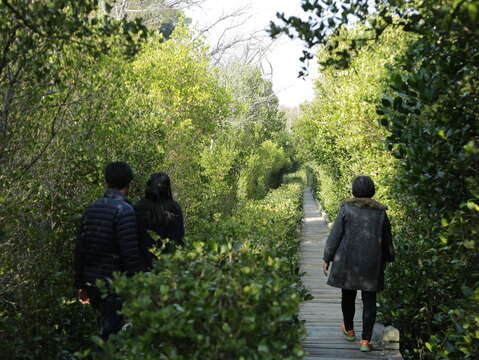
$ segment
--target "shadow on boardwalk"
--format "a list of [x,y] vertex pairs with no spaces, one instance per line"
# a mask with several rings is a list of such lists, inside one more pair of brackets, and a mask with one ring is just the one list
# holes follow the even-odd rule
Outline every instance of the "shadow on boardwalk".
[[[306,320],[307,336],[303,343],[304,350],[309,354],[306,359],[340,360],[351,359],[402,359],[397,350],[392,354],[386,354],[378,342],[374,343],[374,350],[370,353],[363,353],[359,351],[359,339],[355,342],[347,342],[341,333],[339,326],[342,321],[341,304],[340,306],[341,291],[326,284],[327,277],[322,273],[322,258],[324,247],[329,231],[326,219],[321,213],[309,187],[304,191],[304,217],[301,232],[301,271],[305,273],[302,279],[306,287],[310,289],[314,299],[303,303],[301,307],[301,317]],[[358,299],[356,303],[355,326],[356,334],[360,336],[362,327],[362,308],[360,304],[360,297],[358,293]]]

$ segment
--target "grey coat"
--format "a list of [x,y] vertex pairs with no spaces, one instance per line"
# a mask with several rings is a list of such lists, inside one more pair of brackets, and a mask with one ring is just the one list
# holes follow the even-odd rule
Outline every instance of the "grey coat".
[[369,291],[374,292],[381,291],[384,287],[384,275],[385,263],[394,260],[394,253],[391,235],[391,226],[386,213],[387,206],[369,198],[354,198],[344,201],[337,216],[332,230],[328,238],[324,252],[323,260],[327,263],[333,262],[328,281],[329,285],[344,289]]

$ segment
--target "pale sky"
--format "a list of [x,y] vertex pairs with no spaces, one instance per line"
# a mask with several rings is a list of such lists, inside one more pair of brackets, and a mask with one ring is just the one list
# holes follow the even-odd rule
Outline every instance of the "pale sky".
[[[215,22],[224,14],[230,14],[246,6],[246,14],[240,17],[229,19],[212,28],[207,34],[207,38],[210,43],[214,44],[226,28],[239,22],[245,22],[240,26],[228,31],[229,39],[238,36],[243,37],[259,31],[258,35],[263,36],[265,45],[271,41],[264,31],[269,27],[269,22],[276,19],[276,12],[284,12],[288,15],[303,15],[301,7],[301,0],[205,0],[201,6],[202,7],[186,11],[186,15],[193,19],[193,25],[203,29]],[[283,35],[269,47],[263,65],[265,72],[269,74],[270,64],[273,70],[272,75],[273,88],[279,99],[281,105],[292,107],[298,106],[305,101],[311,100],[314,94],[313,87],[313,80],[317,75],[317,68],[315,60],[311,61],[309,68],[310,75],[304,80],[297,77],[302,64],[299,60],[304,48],[301,40],[291,40]]]

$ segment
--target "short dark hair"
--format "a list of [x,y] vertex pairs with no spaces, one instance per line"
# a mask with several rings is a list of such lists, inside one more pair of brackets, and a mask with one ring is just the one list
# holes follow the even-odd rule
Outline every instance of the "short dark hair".
[[125,162],[117,161],[119,162],[112,162],[107,165],[104,172],[105,176],[105,180],[109,188],[122,189],[128,187],[133,178],[133,172],[130,166]]
[[353,196],[360,198],[371,198],[374,196],[375,192],[375,185],[372,179],[368,176],[358,176],[353,180],[352,189]]

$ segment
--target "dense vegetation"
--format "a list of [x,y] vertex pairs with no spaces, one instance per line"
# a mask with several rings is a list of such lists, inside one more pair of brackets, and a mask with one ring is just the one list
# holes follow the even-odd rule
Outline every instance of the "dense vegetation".
[[[351,1],[303,1],[304,10],[314,12],[314,16],[306,22],[298,18],[281,16],[286,25],[272,27],[272,32],[285,31],[297,34],[310,45],[321,44],[318,59],[323,68],[317,83],[317,98],[303,108],[302,118],[296,125],[295,133],[303,161],[310,161],[317,175],[319,195],[329,215],[336,216],[338,201],[348,197],[351,179],[357,174],[370,174],[378,184],[378,198],[390,207],[394,228],[397,260],[387,271],[387,287],[381,299],[382,320],[399,327],[402,337],[403,354],[409,358],[434,359],[474,359],[479,352],[479,278],[477,240],[479,229],[479,148],[479,95],[477,91],[479,83],[478,1]],[[345,26],[351,13],[359,20],[354,28]],[[369,16],[372,2],[378,11]]]
[[124,311],[132,326],[103,345],[106,358],[144,359],[164,357],[182,359],[226,358],[232,354],[243,359],[295,359],[304,356],[298,343],[305,330],[297,317],[299,303],[307,295],[298,280],[296,230],[300,217],[300,199],[306,175],[298,163],[307,163],[317,183],[317,193],[330,217],[334,219],[339,201],[348,197],[351,180],[357,174],[371,174],[378,186],[377,198],[388,205],[394,228],[397,261],[387,269],[388,286],[381,298],[381,319],[401,329],[403,354],[410,359],[473,359],[479,351],[479,279],[477,241],[479,229],[478,137],[479,89],[479,5],[476,0],[428,1],[303,0],[303,9],[315,15],[307,21],[282,15],[283,25],[271,27],[273,34],[283,31],[300,37],[309,45],[321,45],[318,56],[322,69],[315,100],[304,106],[291,136],[285,130],[285,119],[270,85],[256,66],[234,63],[225,68],[215,66],[202,40],[189,30],[178,9],[152,6],[153,1],[83,1],[74,4],[67,1],[1,0],[0,5],[0,281],[0,348],[7,359],[66,359],[89,352],[96,329],[93,310],[78,303],[73,286],[71,256],[77,222],[84,206],[103,194],[103,168],[110,160],[128,160],[136,174],[130,195],[132,200],[140,198],[148,174],[161,170],[169,173],[187,222],[187,245],[173,254],[162,256],[151,272],[128,279],[118,276],[113,287],[127,300]]
[[[171,175],[176,197],[184,210],[189,237],[185,248],[173,256],[163,258],[152,273],[139,276],[126,285],[120,277],[116,285],[125,298],[134,299],[124,308],[134,326],[114,342],[111,349],[120,352],[133,341],[146,352],[147,336],[160,336],[162,346],[150,349],[153,353],[178,358],[202,358],[214,348],[216,358],[231,352],[241,354],[246,358],[300,358],[299,338],[303,332],[302,324],[295,317],[304,292],[297,279],[295,234],[300,215],[302,175],[276,190],[284,173],[293,170],[293,152],[286,139],[284,115],[278,110],[278,101],[258,68],[252,65],[240,67],[237,73],[213,66],[205,45],[178,20],[167,41],[160,32],[144,27],[139,20],[114,19],[93,0],[74,5],[66,1],[33,2],[25,0],[14,2],[2,1],[0,7],[0,106],[0,345],[3,359],[65,359],[92,346],[91,335],[96,333],[94,314],[89,307],[80,305],[73,285],[71,260],[77,222],[84,207],[104,192],[103,167],[110,161],[120,159],[130,163],[136,175],[129,197],[135,202],[142,194],[146,179],[152,172],[165,171]],[[137,335],[155,319],[160,321],[145,333],[140,340]],[[145,358],[133,352],[123,355],[128,358]],[[186,350],[183,346],[185,340],[192,344]],[[145,312],[135,313],[140,306]]]

